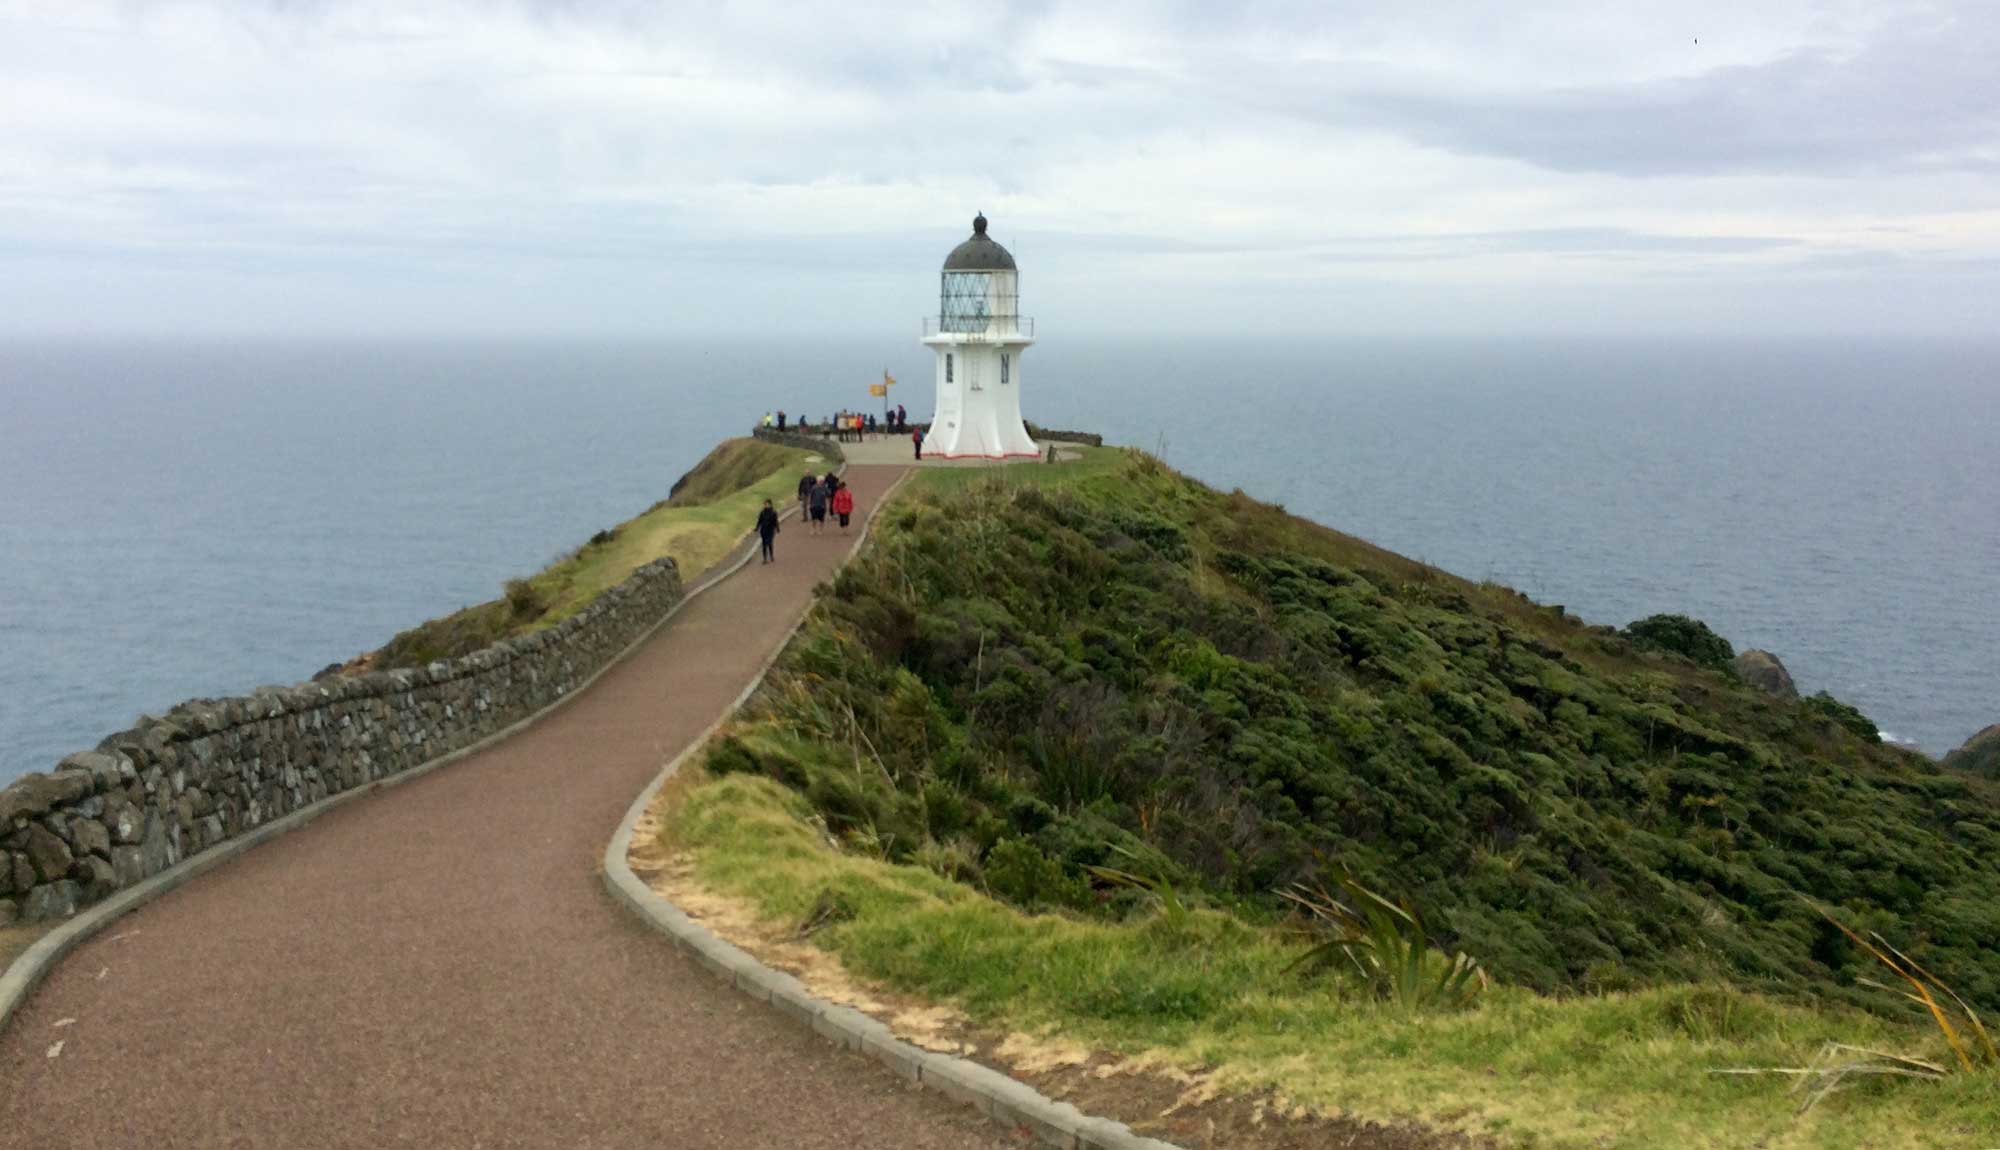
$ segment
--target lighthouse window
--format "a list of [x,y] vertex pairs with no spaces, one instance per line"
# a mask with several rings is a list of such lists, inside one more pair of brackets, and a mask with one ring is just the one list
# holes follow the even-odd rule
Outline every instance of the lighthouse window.
[[1010,355],[1004,352],[1001,356],[1001,383],[1006,384],[1010,382]]
[[953,361],[953,355],[948,352],[945,361],[946,374],[945,377],[947,383],[953,382],[954,378],[953,371],[954,366]]

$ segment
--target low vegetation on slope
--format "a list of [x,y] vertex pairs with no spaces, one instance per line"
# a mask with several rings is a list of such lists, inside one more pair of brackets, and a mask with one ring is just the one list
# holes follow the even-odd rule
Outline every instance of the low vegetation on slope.
[[804,451],[745,438],[724,441],[673,487],[670,497],[633,519],[597,534],[581,547],[533,576],[508,582],[502,598],[471,606],[398,634],[375,655],[374,666],[385,668],[421,665],[437,659],[468,654],[507,637],[548,627],[580,610],[603,591],[619,583],[639,567],[667,555],[677,560],[684,578],[691,579],[723,557],[748,530],[763,499],[790,500],[800,473],[813,466]]
[[882,513],[874,545],[842,575],[751,711],[754,723],[714,755],[714,769],[762,772],[802,790],[837,834],[877,843],[895,861],[947,855],[962,875],[1023,906],[1114,916],[1131,901],[1092,876],[1091,866],[1160,874],[1258,918],[1281,910],[1277,892],[1346,875],[1422,907],[1436,933],[1506,982],[1551,992],[1723,975],[1748,986],[1848,997],[1873,963],[1805,901],[1816,900],[1895,941],[1978,1004],[2000,1007],[2000,804],[1991,785],[1858,735],[1821,704],[1775,699],[1681,658],[1649,653],[1501,588],[1470,585],[1236,494],[1215,493],[1139,455],[1067,487],[919,491]]
[[[838,577],[741,722],[708,756],[715,775],[766,775],[799,797],[731,778],[694,795],[677,830],[706,878],[777,915],[794,915],[831,884],[859,913],[814,936],[872,974],[1019,1025],[1063,1025],[1125,1050],[1162,1046],[1278,1085],[1307,1101],[1377,1113],[1477,1113],[1572,1144],[1599,1144],[1638,1110],[1667,1123],[1677,1091],[1711,1131],[1685,1145],[1733,1145],[1730,1115],[1788,1113],[1781,1086],[1695,1071],[1809,1063],[1828,1040],[1876,1044],[1949,1063],[1942,1036],[1909,1026],[1865,942],[1876,931],[1983,1009],[2000,1008],[2000,798],[1991,784],[1879,742],[1863,716],[1831,699],[1783,700],[1738,683],[1725,662],[1675,652],[1701,633],[1662,619],[1632,635],[1590,626],[1502,587],[1471,584],[1242,496],[1208,490],[1138,453],[1100,452],[1069,468],[1011,468],[990,481],[943,471],[882,512],[871,547]],[[1365,889],[1420,910],[1434,950],[1421,969],[1463,950],[1497,983],[1471,1010],[1413,1016],[1325,1001],[1332,978],[1291,967],[1312,942],[1287,895]],[[2000,1125],[2000,1076],[1982,1072],[1916,1088],[1940,1117],[1925,1126],[1883,1080],[1843,1095],[1838,1113],[1884,1138],[1821,1134],[1771,1145],[1903,1145],[1965,1142]],[[1397,1059],[1397,1082],[1355,1068],[1372,1043]],[[1497,1106],[1511,1081],[1521,1104]]]

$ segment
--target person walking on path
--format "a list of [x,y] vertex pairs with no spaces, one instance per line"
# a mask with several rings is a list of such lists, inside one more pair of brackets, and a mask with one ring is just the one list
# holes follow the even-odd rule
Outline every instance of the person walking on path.
[[767,564],[774,562],[774,538],[779,529],[779,519],[770,499],[765,499],[756,522],[756,529],[760,539],[762,563]]
[[914,457],[917,461],[921,461],[922,457],[923,431],[920,426],[912,431],[912,439],[914,451]]
[[848,532],[850,517],[854,509],[854,499],[852,491],[845,483],[840,483],[832,495],[831,509],[838,518],[843,534]]
[[800,514],[802,518],[807,514],[810,494],[818,479],[811,471],[802,475],[797,486],[797,494],[799,502]]
[[810,534],[817,536],[822,533],[830,496],[830,491],[827,482],[813,484],[808,496],[808,509],[810,524]]

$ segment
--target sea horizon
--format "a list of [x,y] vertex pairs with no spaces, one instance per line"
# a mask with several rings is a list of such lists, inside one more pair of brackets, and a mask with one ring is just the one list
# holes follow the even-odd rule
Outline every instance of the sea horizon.
[[[1160,453],[1173,466],[1470,578],[1505,583],[1596,623],[1616,625],[1662,610],[1702,617],[1738,646],[1775,650],[1808,693],[1823,689],[1862,708],[1891,736],[1938,756],[2000,716],[2000,627],[1981,607],[2000,600],[2000,465],[1979,450],[2000,427],[2000,342],[1946,337],[1331,336],[1273,346],[1264,337],[1072,337],[1051,328],[1022,364],[1028,418]],[[0,336],[0,617],[0,783],[179,702],[302,680],[421,621],[480,599],[654,501],[717,440],[742,433],[766,410],[870,409],[864,385],[889,369],[913,419],[930,413],[927,354],[908,332],[870,339],[820,337],[776,349],[726,337]]]

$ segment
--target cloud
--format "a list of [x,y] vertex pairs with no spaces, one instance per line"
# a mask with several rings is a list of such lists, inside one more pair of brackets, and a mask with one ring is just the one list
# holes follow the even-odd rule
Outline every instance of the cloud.
[[1819,48],[1799,49],[1767,62],[1626,84],[1557,85],[1517,91],[1452,90],[1407,83],[1336,88],[1326,104],[1335,114],[1453,151],[1511,157],[1554,170],[1644,176],[1765,172],[1849,174],[1962,168],[1987,173],[2000,167],[2000,100],[1991,81],[2000,28],[1990,19],[1940,19],[1891,29],[1850,54]]
[[1700,256],[1723,256],[1768,252],[1797,247],[1797,239],[1777,236],[1673,234],[1604,227],[1573,227],[1478,233],[1449,233],[1363,237],[1336,242],[1314,253],[1315,258],[1332,262],[1377,262],[1412,259],[1451,259],[1473,254],[1520,253],[1610,257],[1676,253]]
[[[1514,302],[1494,323],[1552,313],[1560,300],[1622,293],[1637,317],[1663,277],[1734,286],[1677,302],[1675,316],[1776,283],[1786,268],[1820,268],[1864,322],[1905,323],[1871,278],[1893,265],[1900,280],[1934,264],[1960,282],[2000,253],[1999,127],[1986,63],[2000,45],[1971,5],[1928,4],[1888,14],[1858,0],[1687,1],[1677,6],[1553,0],[1525,12],[1475,3],[949,3],[918,21],[900,7],[862,3],[810,19],[775,3],[672,9],[630,0],[96,3],[0,1],[0,332],[83,325],[375,329],[446,317],[464,328],[635,325],[654,331],[754,316],[760,296],[783,297],[799,330],[901,324],[927,304],[936,263],[982,207],[1020,258],[1040,307],[1065,308],[1075,326],[1182,327],[1189,318],[1296,325],[1363,291],[1397,303],[1407,324],[1470,322],[1502,286]],[[1733,325],[1756,309],[1718,308],[1706,322]],[[300,285],[284,307],[272,285]]]

